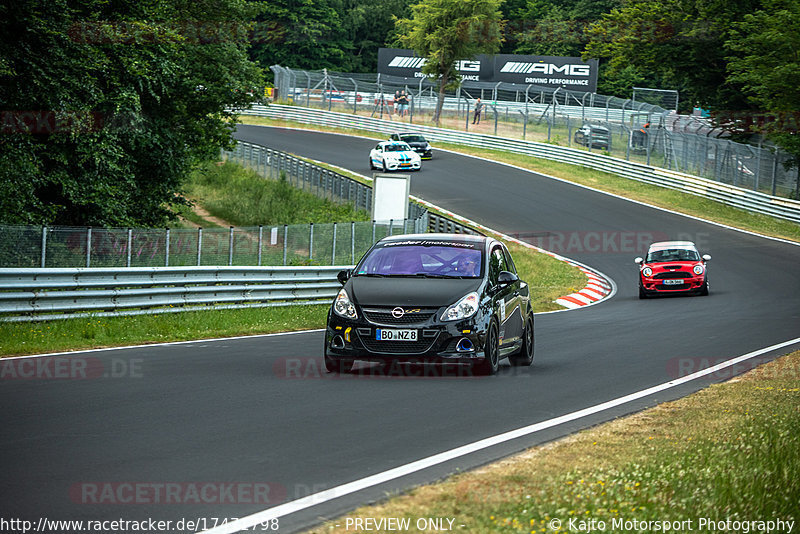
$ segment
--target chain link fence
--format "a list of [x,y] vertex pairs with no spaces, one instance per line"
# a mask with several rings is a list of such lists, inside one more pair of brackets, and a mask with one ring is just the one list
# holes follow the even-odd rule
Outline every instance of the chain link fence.
[[[722,130],[712,128],[708,121],[700,117],[678,115],[674,111],[643,101],[643,95],[628,99],[529,85],[464,81],[461,87],[446,94],[440,125],[456,130],[488,132],[498,136],[544,142],[602,152],[627,160],[704,177],[715,181],[777,196],[800,199],[800,179],[797,168],[786,168],[791,156],[775,147],[756,146],[730,141]],[[275,75],[276,96],[281,102],[311,108],[342,112],[396,121],[398,129],[413,129],[413,124],[427,124],[436,106],[438,87],[426,78],[414,79],[380,75],[294,70],[275,65],[270,68]],[[608,143],[585,143],[578,132],[584,126],[608,131]],[[400,117],[394,109],[394,93],[403,89],[411,96],[407,115]],[[476,121],[473,104],[480,97],[485,106],[480,121]]]
[[145,229],[65,227],[0,226],[0,267],[12,268],[137,267],[180,266],[209,266],[352,265],[377,240],[387,236],[417,231],[420,223],[412,219],[389,224],[370,221],[225,228],[188,228]]

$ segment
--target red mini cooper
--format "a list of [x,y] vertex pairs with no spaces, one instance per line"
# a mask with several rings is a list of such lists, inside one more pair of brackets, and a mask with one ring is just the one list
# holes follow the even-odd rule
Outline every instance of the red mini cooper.
[[706,262],[711,261],[711,256],[706,254],[701,256],[693,242],[685,241],[656,242],[650,245],[646,258],[637,257],[634,262],[640,265],[639,298],[643,299],[653,295],[681,293],[694,293],[702,295],[709,295],[709,283]]

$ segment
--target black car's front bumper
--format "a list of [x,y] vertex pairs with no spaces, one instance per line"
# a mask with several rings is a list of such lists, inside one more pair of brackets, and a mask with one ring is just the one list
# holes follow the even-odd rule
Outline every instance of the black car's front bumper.
[[[384,362],[398,361],[416,363],[462,363],[475,364],[483,361],[486,329],[473,320],[458,321],[443,323],[432,319],[423,324],[411,325],[381,325],[372,323],[361,317],[356,320],[349,320],[330,312],[326,329],[325,354],[328,358],[336,359]],[[417,341],[384,341],[377,339],[377,329],[417,329]]]
[[422,159],[432,159],[432,149],[427,149],[423,147],[416,147],[412,146],[412,150],[418,154],[421,158]]

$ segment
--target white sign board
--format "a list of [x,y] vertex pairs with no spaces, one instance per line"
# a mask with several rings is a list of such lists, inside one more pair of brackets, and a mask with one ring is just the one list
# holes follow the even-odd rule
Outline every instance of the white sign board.
[[404,174],[388,174],[374,173],[373,178],[373,204],[372,219],[381,223],[387,223],[391,220],[399,224],[408,217],[408,200],[410,192],[410,175]]

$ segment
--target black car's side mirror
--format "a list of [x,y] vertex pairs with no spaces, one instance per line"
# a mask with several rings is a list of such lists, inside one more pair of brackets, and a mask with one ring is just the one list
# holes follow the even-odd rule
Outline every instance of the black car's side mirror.
[[351,276],[352,274],[352,270],[350,269],[346,269],[341,271],[337,274],[337,279],[343,286]]
[[519,280],[519,277],[515,274],[508,271],[501,271],[498,276],[498,285],[502,287],[509,285]]

